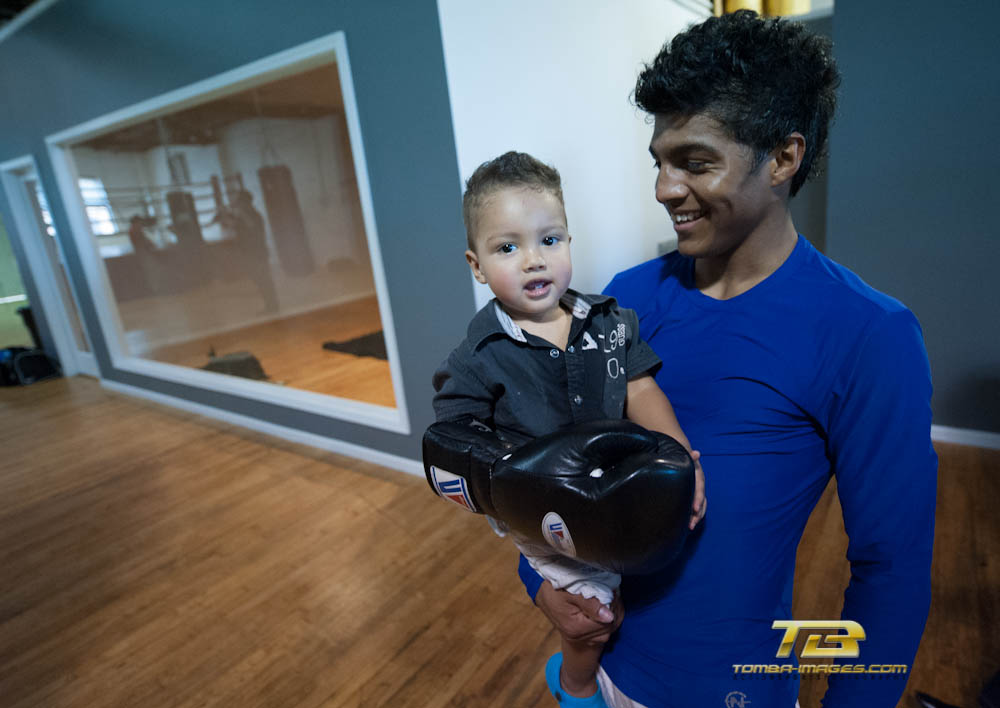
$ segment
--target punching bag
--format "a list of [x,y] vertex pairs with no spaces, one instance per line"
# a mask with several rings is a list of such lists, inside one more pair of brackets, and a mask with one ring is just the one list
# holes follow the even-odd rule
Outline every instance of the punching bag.
[[203,238],[192,195],[185,191],[171,191],[166,194],[166,199],[171,218],[171,228],[177,236],[179,245],[183,247],[195,247],[203,243]]
[[275,165],[258,168],[258,175],[262,190],[268,219],[279,261],[283,270],[290,275],[306,275],[314,270],[314,260],[308,242],[303,217],[292,180],[291,172],[287,165]]
[[169,272],[170,291],[186,290],[203,285],[211,279],[210,264],[206,262],[203,250],[205,244],[195,206],[194,199],[190,193],[180,190],[173,190],[166,193],[166,198],[171,220],[169,227],[175,234],[178,240],[177,247],[165,250],[166,268]]

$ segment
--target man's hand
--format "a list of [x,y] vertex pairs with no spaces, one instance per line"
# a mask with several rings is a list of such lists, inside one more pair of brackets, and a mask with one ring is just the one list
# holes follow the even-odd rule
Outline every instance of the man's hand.
[[568,640],[580,642],[605,643],[621,624],[624,614],[623,606],[617,592],[608,610],[597,598],[586,599],[581,596],[554,589],[549,581],[544,581],[540,587],[535,599],[535,604],[540,608],[560,634]]
[[691,452],[691,457],[695,464],[695,492],[692,507],[692,513],[689,525],[689,529],[693,530],[705,515],[707,507],[707,500],[705,496],[705,481],[704,472],[700,460],[700,452],[696,450]]

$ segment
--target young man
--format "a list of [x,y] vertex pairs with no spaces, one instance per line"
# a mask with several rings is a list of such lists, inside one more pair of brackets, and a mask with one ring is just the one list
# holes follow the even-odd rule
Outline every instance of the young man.
[[[658,575],[625,577],[620,590],[625,610],[609,623],[600,622],[593,604],[551,589],[522,562],[521,573],[529,593],[566,638],[603,640],[621,623],[602,658],[601,688],[610,706],[793,708],[799,687],[796,676],[739,675],[733,666],[783,663],[776,657],[783,634],[771,622],[790,618],[795,555],[804,525],[833,473],[836,477],[848,537],[851,574],[841,618],[861,624],[866,636],[852,665],[912,665],[929,607],[937,461],[930,439],[930,373],[918,323],[908,309],[817,252],[796,232],[787,206],[823,153],[839,79],[828,40],[808,34],[802,26],[744,11],[705,21],[674,38],[639,76],[635,102],[655,118],[650,149],[656,171],[655,198],[665,206],[678,238],[678,251],[619,274],[605,291],[638,314],[640,328],[671,374],[657,376],[693,446],[701,451],[712,509],[672,566]],[[907,675],[831,677],[826,708],[893,707],[901,695]]]

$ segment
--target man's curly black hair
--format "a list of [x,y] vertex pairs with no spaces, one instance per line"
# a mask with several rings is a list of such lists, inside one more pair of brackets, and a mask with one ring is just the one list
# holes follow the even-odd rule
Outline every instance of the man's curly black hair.
[[684,116],[704,114],[718,121],[733,140],[749,147],[755,156],[754,169],[795,130],[805,137],[805,153],[800,167],[789,187],[793,197],[808,177],[815,173],[821,157],[825,154],[829,125],[836,107],[836,90],[841,79],[832,54],[832,44],[828,38],[810,33],[802,24],[776,18],[762,19],[754,11],[744,10],[709,19],[673,37],[638,77],[634,95],[636,104],[648,113]]

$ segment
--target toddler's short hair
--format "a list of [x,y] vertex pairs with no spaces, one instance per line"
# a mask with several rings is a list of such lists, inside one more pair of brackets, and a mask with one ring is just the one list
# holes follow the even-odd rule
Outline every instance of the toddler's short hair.
[[560,204],[564,206],[560,175],[556,169],[525,153],[510,151],[498,157],[481,164],[466,182],[466,190],[463,197],[463,217],[467,235],[468,248],[475,251],[475,229],[479,211],[487,202],[493,193],[505,187],[525,187],[549,192],[558,198]]

